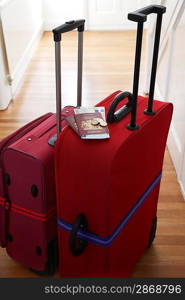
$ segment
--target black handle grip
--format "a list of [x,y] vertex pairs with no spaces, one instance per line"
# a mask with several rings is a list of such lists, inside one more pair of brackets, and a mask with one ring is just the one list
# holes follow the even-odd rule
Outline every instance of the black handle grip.
[[80,239],[77,238],[77,233],[79,229],[86,231],[88,230],[88,225],[87,220],[84,214],[79,214],[76,219],[73,225],[73,227],[70,233],[70,239],[69,243],[70,249],[72,253],[74,256],[78,256],[81,255],[87,246],[88,242],[84,240]]
[[[132,107],[132,95],[131,93],[126,91],[127,92],[122,92],[117,95],[116,96],[110,106],[107,116],[107,122],[111,123],[119,121],[124,117],[131,111]],[[118,104],[125,98],[128,98],[129,101],[126,104],[116,111],[115,110]]]
[[84,31],[84,25],[85,21],[84,19],[81,19],[77,20],[73,20],[66,22],[60,26],[59,26],[54,29],[53,30],[54,37],[54,41],[57,42],[61,41],[61,34],[64,33],[71,31],[77,28],[79,32]]
[[145,22],[147,19],[147,15],[154,13],[157,14],[162,14],[166,12],[166,7],[159,5],[150,5],[141,9],[137,10],[134,12],[128,14],[128,19],[135,22]]
[[150,82],[150,86],[148,104],[148,108],[144,112],[145,114],[150,115],[156,114],[153,110],[153,100],[155,85],[158,56],[160,39],[162,20],[163,15],[166,11],[166,7],[158,5],[151,5],[138,10],[132,13],[128,13],[128,19],[137,22],[137,36],[136,41],[135,64],[134,69],[133,92],[133,101],[131,113],[131,120],[127,127],[130,130],[135,130],[139,128],[136,122],[137,105],[138,91],[139,80],[140,68],[142,41],[144,23],[147,19],[147,15],[153,13],[157,13],[157,18],[154,43],[153,57],[151,73]]

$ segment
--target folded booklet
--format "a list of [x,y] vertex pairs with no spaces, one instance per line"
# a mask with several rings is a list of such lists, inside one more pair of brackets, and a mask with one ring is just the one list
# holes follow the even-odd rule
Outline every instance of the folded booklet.
[[71,116],[65,118],[70,127],[83,139],[105,139],[110,137],[109,132],[106,121],[104,119],[105,114],[104,107],[99,108],[78,108],[74,110],[75,114]]
[[103,119],[105,120],[105,108],[103,107],[78,107],[74,109],[75,116],[76,114],[89,113],[94,113],[98,112],[102,114]]

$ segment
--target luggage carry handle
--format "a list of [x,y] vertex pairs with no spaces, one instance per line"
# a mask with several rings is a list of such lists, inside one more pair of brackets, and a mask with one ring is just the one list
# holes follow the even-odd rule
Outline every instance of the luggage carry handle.
[[[58,28],[53,29],[53,35],[55,43],[55,61],[56,83],[56,108],[57,130],[57,136],[60,134],[62,128],[61,127],[61,110],[62,106],[61,85],[61,51],[60,44],[62,37],[62,33],[65,33],[73,30],[77,28],[78,30],[78,65],[77,86],[77,106],[81,106],[82,90],[82,75],[83,53],[83,36],[84,26],[85,20],[83,19],[79,19],[81,20],[75,20],[69,21],[62,25],[57,27]],[[53,142],[55,142],[57,137],[56,136],[54,139],[53,137]],[[51,144],[53,143],[49,141],[50,145]]]
[[137,22],[137,36],[136,43],[135,64],[134,69],[133,92],[133,98],[131,114],[131,120],[127,127],[128,129],[133,130],[140,128],[136,123],[137,102],[138,92],[139,78],[140,68],[141,52],[142,44],[143,28],[143,24],[147,19],[147,15],[154,13],[157,14],[157,18],[155,34],[153,54],[152,68],[151,73],[150,86],[149,93],[148,106],[144,113],[148,115],[154,115],[156,111],[153,111],[153,100],[155,85],[156,74],[158,57],[160,38],[162,21],[162,17],[166,10],[166,7],[159,5],[152,5],[145,7],[134,12],[128,14],[128,19],[132,21]]
[[[117,95],[116,96],[111,104],[107,114],[107,122],[110,123],[117,122],[121,120],[124,117],[130,112],[131,112],[132,106],[132,95],[131,93],[126,91],[127,92],[122,92]],[[126,104],[116,111],[115,110],[118,104],[125,98],[128,98],[129,101]]]

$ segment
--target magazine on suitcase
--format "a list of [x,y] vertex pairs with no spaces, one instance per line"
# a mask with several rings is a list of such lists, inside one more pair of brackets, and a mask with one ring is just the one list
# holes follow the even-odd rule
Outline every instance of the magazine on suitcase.
[[[166,10],[164,6],[152,5],[132,13],[128,14],[128,19],[137,23],[137,34],[133,89],[133,93],[116,91],[96,106],[104,106],[110,134],[110,139],[104,140],[81,140],[70,127],[60,128],[60,117],[58,113],[58,138],[56,144],[55,153],[58,231],[59,243],[60,277],[126,277],[131,276],[133,269],[147,247],[151,246],[155,235],[157,220],[157,207],[165,147],[172,114],[173,107],[171,103],[153,100],[162,17]],[[150,13],[156,14],[157,18],[149,97],[138,96],[138,91],[143,25]],[[61,100],[60,79],[60,50],[56,58],[57,76],[57,97]],[[55,48],[59,49],[61,34],[68,31],[65,27],[57,27],[54,31]],[[58,111],[60,111],[61,101],[59,101]]]

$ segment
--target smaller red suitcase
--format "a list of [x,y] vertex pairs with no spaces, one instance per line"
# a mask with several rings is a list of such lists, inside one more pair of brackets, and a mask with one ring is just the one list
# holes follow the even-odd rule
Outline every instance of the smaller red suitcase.
[[55,187],[54,172],[53,149],[48,143],[49,137],[55,133],[55,114],[48,113],[26,125],[1,141],[0,144],[0,245],[6,248],[8,255],[20,263],[40,273],[52,274],[55,270],[57,265],[57,252],[55,210]]
[[[133,90],[133,93],[117,91],[98,104],[105,107],[110,135],[110,139],[104,140],[82,140],[68,127],[63,130],[58,137],[55,149],[57,201],[57,210],[59,241],[60,277],[126,277],[130,276],[136,264],[147,247],[151,245],[155,235],[157,219],[157,206],[165,146],[171,119],[173,107],[171,103],[153,100],[158,53],[160,37],[162,17],[166,9],[162,6],[153,5],[144,8],[128,15],[129,19],[138,23]],[[157,13],[157,20],[149,98],[138,96],[138,91],[143,25],[149,13]],[[59,36],[63,31],[63,27],[54,31],[54,39],[57,47],[60,42]],[[136,109],[137,111],[137,124],[136,121]],[[116,106],[118,109],[115,113]],[[55,37],[58,32],[57,39]]]
[[[53,143],[55,139],[56,127],[56,116],[52,113],[48,113],[31,122],[5,138],[0,143],[0,247],[6,247],[8,255],[18,262],[40,274],[52,275],[56,270],[58,263],[58,249],[56,223],[56,207],[55,184],[54,157],[54,152]],[[61,121],[61,115],[65,116],[65,110],[69,116],[72,107],[66,107],[60,115],[60,123]],[[65,126],[65,120],[62,125]]]

